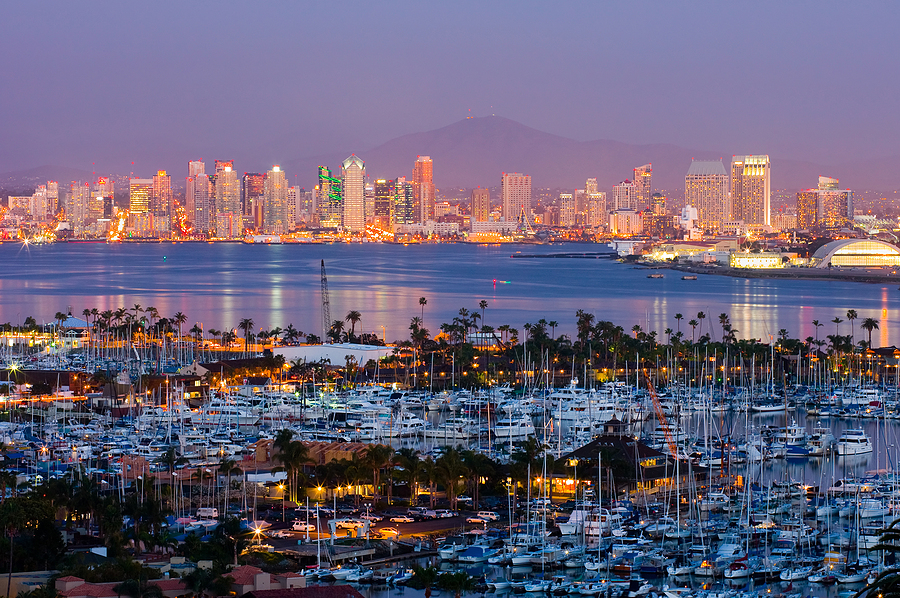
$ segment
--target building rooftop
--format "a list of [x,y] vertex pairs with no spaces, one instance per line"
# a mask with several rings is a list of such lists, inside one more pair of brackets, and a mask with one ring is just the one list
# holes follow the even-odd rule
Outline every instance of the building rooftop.
[[687,176],[696,175],[727,175],[727,173],[723,163],[721,160],[692,160],[691,164],[687,173]]

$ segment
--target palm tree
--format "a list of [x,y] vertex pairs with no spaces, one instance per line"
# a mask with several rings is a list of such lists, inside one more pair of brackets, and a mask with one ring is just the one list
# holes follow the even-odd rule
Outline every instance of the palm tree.
[[676,330],[676,332],[680,332],[680,321],[684,318],[683,314],[679,313],[676,313],[674,317],[676,320],[677,325]]
[[700,311],[697,315],[697,319],[699,320],[699,333],[702,337],[702,323],[705,318],[706,318],[706,314],[704,312]]
[[229,497],[231,488],[230,485],[232,475],[241,474],[243,480],[243,470],[238,465],[236,461],[229,459],[225,459],[220,462],[217,474],[226,476],[226,483],[224,501],[223,517],[227,515],[228,509]]
[[373,502],[378,502],[380,495],[379,490],[382,469],[390,465],[393,452],[393,448],[385,445],[375,444],[368,446],[364,453],[364,459],[367,464],[372,470],[373,490]]
[[854,330],[854,326],[853,324],[854,320],[858,318],[858,315],[856,310],[851,309],[846,312],[846,317],[850,324],[851,330],[851,346],[855,346]]
[[351,342],[354,338],[355,332],[355,326],[361,319],[361,313],[356,310],[352,310],[346,315],[345,320],[351,324],[351,329],[349,335]]
[[238,327],[244,331],[245,347],[245,352],[249,351],[250,342],[249,344],[250,333],[254,326],[254,321],[250,318],[245,318],[239,321]]
[[818,328],[822,327],[823,325],[818,319],[812,321],[813,326],[814,324],[815,330],[815,340],[818,344]]
[[692,330],[692,345],[695,341],[695,332],[699,323],[696,319],[692,319],[687,323],[691,326]]
[[427,303],[427,299],[424,297],[419,297],[418,302],[421,307],[421,317],[424,322],[424,308]]
[[879,328],[879,320],[869,317],[870,318],[865,318],[861,324],[861,329],[867,330],[868,336],[868,343],[867,348],[870,349],[872,348],[872,331]]
[[279,461],[283,465],[278,470],[284,470],[287,474],[290,490],[290,500],[296,502],[299,496],[299,485],[303,467],[308,464],[312,464],[308,449],[301,441],[288,440],[286,443],[282,444],[278,453],[274,455],[273,460]]
[[418,486],[422,472],[421,463],[421,455],[418,450],[410,448],[400,448],[394,455],[396,464],[402,469],[398,476],[401,480],[406,481],[410,491],[410,506],[414,505],[418,495]]
[[835,337],[839,336],[839,325],[843,320],[839,317],[835,317],[832,321],[836,326],[835,333]]

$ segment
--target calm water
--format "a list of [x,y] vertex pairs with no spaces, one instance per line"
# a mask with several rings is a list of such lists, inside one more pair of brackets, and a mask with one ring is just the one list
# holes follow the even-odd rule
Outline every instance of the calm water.
[[[662,334],[666,327],[676,328],[675,313],[684,313],[681,329],[691,335],[687,322],[701,310],[710,317],[702,323],[704,332],[712,322],[714,338],[720,336],[717,314],[728,313],[739,335],[766,339],[783,327],[794,337],[816,336],[813,319],[826,324],[817,331],[821,339],[834,332],[833,317],[845,319],[847,309],[858,310],[856,339],[865,338],[858,322],[869,316],[882,322],[872,339],[875,345],[898,344],[900,291],[893,287],[847,282],[743,279],[701,275],[697,281],[682,281],[680,273],[667,271],[664,279],[649,279],[645,270],[610,260],[584,259],[510,259],[511,253],[541,254],[604,249],[595,245],[516,246],[487,247],[468,245],[294,245],[252,246],[241,244],[162,244],[63,244],[25,248],[11,244],[0,245],[0,258],[5,267],[0,277],[0,322],[21,322],[28,314],[40,321],[52,321],[55,313],[71,306],[77,315],[87,306],[104,310],[137,304],[156,307],[164,317],[180,311],[188,316],[188,327],[199,321],[205,329],[233,327],[246,316],[265,329],[292,324],[300,330],[321,335],[320,259],[326,262],[333,320],[357,309],[364,316],[357,329],[385,335],[390,340],[407,337],[410,318],[422,313],[417,299],[426,296],[425,323],[433,335],[463,307],[475,311],[482,298],[488,302],[484,322],[493,326],[508,324],[522,331],[522,324],[543,318],[559,322],[557,333],[574,334],[575,310],[582,309],[629,329],[635,324]],[[842,323],[841,334],[849,333],[848,323]]]

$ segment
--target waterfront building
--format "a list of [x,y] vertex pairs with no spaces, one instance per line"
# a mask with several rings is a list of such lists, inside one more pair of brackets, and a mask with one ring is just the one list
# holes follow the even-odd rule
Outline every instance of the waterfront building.
[[861,268],[882,267],[897,268],[900,264],[900,248],[887,242],[875,239],[843,239],[830,242],[819,248],[810,259],[810,265],[817,268],[842,267],[857,267]]
[[[184,207],[188,218],[195,223],[196,230],[196,209],[195,198],[196,194],[197,176],[205,174],[205,164],[203,161],[195,160],[188,163],[188,175],[186,178]],[[203,183],[207,187],[206,192],[208,195],[208,177],[204,177]]]
[[292,186],[287,189],[286,199],[287,207],[287,224],[288,230],[292,230],[295,228],[299,215],[300,196],[303,192],[303,189],[295,186]]
[[731,166],[731,218],[742,221],[749,226],[754,225],[770,226],[770,181],[771,169],[768,155],[744,155],[742,156],[733,156]]
[[215,220],[214,199],[211,189],[210,176],[204,173],[199,173],[187,179],[191,182],[189,187],[193,210],[186,212],[192,215],[194,230],[199,233],[208,234],[214,231]]
[[600,228],[607,224],[607,197],[605,192],[594,191],[588,194],[586,217],[586,226],[593,228]]
[[430,156],[418,156],[414,165],[412,175],[412,181],[415,198],[419,211],[418,221],[423,223],[429,220],[434,220],[435,187],[433,181],[433,163]]
[[613,187],[613,209],[617,211],[622,210],[632,210],[636,211],[640,209],[637,198],[638,188],[632,181],[627,179]]
[[470,202],[470,221],[484,222],[488,220],[490,216],[490,191],[486,188],[478,187],[472,190]]
[[152,188],[150,200],[150,211],[156,218],[165,217],[169,217],[173,211],[173,195],[171,183],[171,176],[164,170],[160,170],[152,177]]
[[817,227],[835,229],[846,227],[852,223],[854,214],[853,209],[854,196],[852,190],[846,189],[840,189],[839,180],[835,178],[820,176],[817,188],[803,190],[797,193],[797,226],[802,229],[807,230]]
[[[342,166],[342,182],[343,196],[342,213],[343,227],[352,232],[361,232],[365,230],[366,221],[365,214],[365,162],[354,154],[343,161]],[[432,214],[433,212],[433,199],[432,201]]]
[[405,177],[398,177],[394,182],[394,190],[395,196],[393,214],[393,225],[401,225],[413,224],[415,221],[415,198],[412,184],[408,182]]
[[652,184],[651,186],[652,170],[651,164],[648,163],[633,170],[633,180],[636,190],[636,209],[643,210],[649,207],[651,203]]
[[572,193],[561,193],[558,198],[559,202],[559,226],[565,228],[570,228],[575,226],[576,214],[576,202]]
[[248,218],[250,225],[254,228],[260,230],[264,229],[265,211],[265,181],[266,175],[262,173],[244,173],[241,179],[241,213]]
[[505,221],[510,222],[519,221],[523,216],[527,219],[531,212],[531,176],[518,173],[502,173],[501,182],[502,216]]
[[729,265],[733,268],[769,269],[784,268],[784,257],[781,253],[773,252],[762,252],[758,253],[742,252],[732,252],[729,257]]
[[46,185],[39,185],[35,190],[28,200],[28,211],[33,221],[43,221],[47,220],[50,214],[48,209],[47,190]]
[[723,222],[730,219],[730,211],[728,197],[728,175],[722,161],[693,160],[685,177],[685,203],[697,208],[699,224],[700,228],[707,231],[716,232],[721,230]]
[[263,210],[264,214],[263,223],[264,232],[268,234],[282,234],[288,232],[287,219],[287,180],[285,174],[278,165],[274,165],[266,174],[264,178],[263,201]]
[[320,227],[336,229],[341,226],[343,213],[342,202],[342,184],[341,179],[331,176],[331,170],[324,166],[318,166],[318,182],[316,197],[316,211]]
[[390,230],[393,219],[394,199],[395,193],[394,186],[396,181],[385,179],[376,179],[374,183],[374,210],[373,220],[375,225],[384,230]]
[[240,202],[240,182],[234,168],[233,161],[223,161],[215,160],[216,167],[214,188],[215,216],[215,233],[218,238],[234,238],[242,235],[242,214]]
[[634,210],[626,209],[612,211],[610,215],[609,220],[609,232],[614,235],[619,236],[633,236],[643,233],[643,222],[642,213]]

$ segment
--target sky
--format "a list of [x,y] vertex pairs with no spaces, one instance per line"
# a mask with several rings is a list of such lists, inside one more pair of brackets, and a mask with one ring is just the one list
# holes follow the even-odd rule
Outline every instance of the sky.
[[896,35],[900,2],[764,1],[749,2],[693,1],[447,2],[230,2],[186,2],[42,1],[5,3],[0,21],[0,173],[49,164],[145,177],[161,167],[179,175],[189,159],[235,159],[238,170],[262,170],[294,158],[338,152],[359,153],[400,135],[438,128],[472,115],[498,114],[541,130],[579,140],[609,139],[631,143],[667,143],[707,150],[735,148],[824,163],[899,157],[900,36]]

